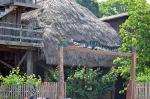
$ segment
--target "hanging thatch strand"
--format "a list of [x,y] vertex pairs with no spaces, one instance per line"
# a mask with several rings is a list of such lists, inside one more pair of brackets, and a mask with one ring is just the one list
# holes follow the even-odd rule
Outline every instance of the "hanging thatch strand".
[[[54,64],[54,65],[58,64],[58,56],[57,58],[58,52],[58,48],[60,43],[67,46],[69,45],[73,45],[90,48],[95,49],[107,50],[111,50],[113,51],[117,49],[120,43],[119,37],[118,36],[116,32],[112,28],[110,25],[101,21],[90,12],[87,8],[83,7],[75,2],[74,0],[43,0],[38,3],[41,8],[37,9],[37,10],[27,13],[23,15],[23,22],[27,24],[33,25],[37,25],[44,30],[44,46],[43,50],[46,60],[47,64]],[[70,52],[65,52],[65,64],[68,65],[75,65],[96,66],[111,66],[113,57],[101,56],[100,56],[90,53]]]

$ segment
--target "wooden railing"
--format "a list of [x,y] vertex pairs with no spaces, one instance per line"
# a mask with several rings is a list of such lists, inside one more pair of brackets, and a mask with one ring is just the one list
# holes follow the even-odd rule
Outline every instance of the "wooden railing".
[[36,4],[37,1],[35,0],[14,0],[14,2],[17,2],[30,4]]
[[0,4],[8,4],[17,2],[21,3],[32,4],[36,4],[37,0],[0,0]]
[[29,85],[15,86],[0,86],[0,99],[27,99],[25,98],[29,99],[29,97],[33,96],[34,98],[35,99],[39,98],[40,96],[42,99],[46,98],[51,99],[57,99],[58,93],[58,83],[56,82],[47,83],[49,82],[45,83],[43,83],[37,87]]
[[43,46],[42,31],[41,31],[35,27],[27,26],[28,25],[16,24],[8,23],[4,22],[0,22],[0,44],[16,45],[25,46],[41,47]]

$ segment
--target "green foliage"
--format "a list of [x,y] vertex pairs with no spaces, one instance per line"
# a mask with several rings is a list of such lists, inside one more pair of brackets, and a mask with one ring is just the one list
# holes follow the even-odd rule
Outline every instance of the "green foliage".
[[98,17],[101,17],[114,15],[122,13],[131,11],[132,10],[140,9],[142,8],[143,10],[142,6],[140,5],[144,5],[143,7],[145,7],[145,5],[146,0],[107,0],[99,2],[96,0],[76,0],[78,3],[87,8],[92,12]]
[[1,76],[0,78],[2,86],[3,85],[10,86],[10,85],[14,86],[15,85],[21,85],[25,84],[34,85],[36,86],[40,84],[41,80],[37,78],[36,78],[34,74],[29,76],[28,76],[25,74],[21,75],[20,72],[20,71],[19,67],[12,69],[12,72],[11,70],[9,75],[5,77]]
[[[134,3],[132,5],[128,5],[129,17],[126,21],[121,27],[119,34],[122,40],[122,45],[119,49],[119,51],[124,52],[131,52],[131,48],[134,47],[136,47],[137,51],[137,57],[138,61],[137,66],[137,81],[150,81],[149,77],[148,77],[149,75],[150,74],[145,72],[150,71],[150,54],[147,53],[150,53],[150,27],[149,29],[150,23],[150,13],[149,6],[146,2],[145,0],[136,0],[136,2],[132,2]],[[131,63],[131,59],[127,58],[118,57],[114,62],[115,64],[119,64],[123,67],[118,67],[120,68],[116,69],[119,74],[124,78],[128,80],[129,79],[129,75]]]
[[45,74],[46,77],[45,78],[47,81],[52,82],[57,82],[59,80],[59,76],[58,69],[53,68],[49,68],[47,72]]
[[34,74],[32,75],[27,76],[25,80],[25,84],[32,85],[33,86],[37,86],[41,83],[41,79],[37,78]]
[[139,6],[142,7],[140,5],[144,3],[145,3],[146,0],[105,0],[107,1],[103,1],[99,3],[100,16],[99,14],[100,17],[109,16],[122,13],[130,11],[131,9],[134,10],[138,8],[139,10]]
[[91,99],[102,98],[106,93],[113,90],[113,86],[116,79],[116,75],[115,74],[117,73],[111,72],[104,74],[98,69],[94,70],[95,69],[83,68],[78,68],[78,70],[77,68],[73,74],[68,77],[67,82],[67,92],[68,96],[74,99],[84,99],[82,98]]
[[25,80],[26,79],[22,78],[22,76],[18,73],[20,73],[20,69],[17,67],[16,69],[12,69],[12,70],[8,76],[2,78],[2,84],[5,85],[20,85],[24,84]]
[[[108,70],[105,72],[101,71],[103,70],[97,69],[85,68],[81,67],[75,68],[71,67],[67,68],[69,67],[65,68],[65,78],[67,85],[67,97],[71,97],[73,99],[95,99],[100,98],[100,99],[106,94],[111,91],[113,91],[114,84],[117,76],[115,70],[116,69],[112,69],[112,70],[108,72]],[[59,77],[57,68],[49,68],[48,72],[46,73],[46,77],[48,81],[53,82],[58,81]]]
[[145,71],[138,73],[137,77],[137,81],[142,82],[150,82],[150,69],[148,68],[144,68],[144,70]]
[[106,0],[108,1],[104,1],[100,3],[99,2],[99,7],[101,15],[101,17],[108,16],[109,16],[122,13],[127,11],[127,6],[128,2],[133,2],[130,0]]
[[87,8],[92,12],[94,13],[92,14],[95,14],[98,18],[99,16],[99,7],[97,1],[98,0],[76,0],[78,3]]

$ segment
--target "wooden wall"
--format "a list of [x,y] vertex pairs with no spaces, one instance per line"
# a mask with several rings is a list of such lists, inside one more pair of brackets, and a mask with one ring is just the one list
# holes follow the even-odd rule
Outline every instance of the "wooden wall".
[[17,9],[13,11],[7,15],[3,17],[0,21],[1,22],[15,23],[16,23],[20,24],[21,22],[21,10],[23,9],[18,8]]
[[128,19],[128,16],[126,16],[122,17],[113,19],[103,21],[108,23],[118,32],[119,32],[119,28],[121,24],[125,22],[126,19]]

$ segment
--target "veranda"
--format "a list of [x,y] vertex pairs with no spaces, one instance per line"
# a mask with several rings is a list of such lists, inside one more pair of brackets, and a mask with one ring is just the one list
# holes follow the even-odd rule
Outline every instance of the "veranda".
[[136,54],[135,50],[132,50],[132,53],[126,53],[114,52],[98,50],[93,50],[85,48],[76,47],[72,46],[74,47],[68,47],[66,48],[60,47],[59,54],[59,63],[60,61],[59,68],[59,75],[60,77],[59,82],[55,83],[42,83],[39,87],[29,86],[31,85],[15,86],[10,86],[6,87],[2,86],[0,88],[0,97],[3,99],[9,99],[9,97],[14,97],[10,99],[16,99],[16,97],[18,97],[22,99],[26,97],[33,96],[36,98],[41,97],[46,97],[49,99],[64,99],[66,96],[66,89],[64,79],[64,64],[63,55],[65,51],[72,51],[74,50],[79,51],[85,53],[83,52],[95,53],[101,55],[112,56],[116,56],[131,57],[132,62],[131,69],[131,78],[129,82],[128,90],[127,91],[127,95],[126,99],[148,99],[149,96],[150,98],[150,84],[142,83],[135,82],[136,68]]

